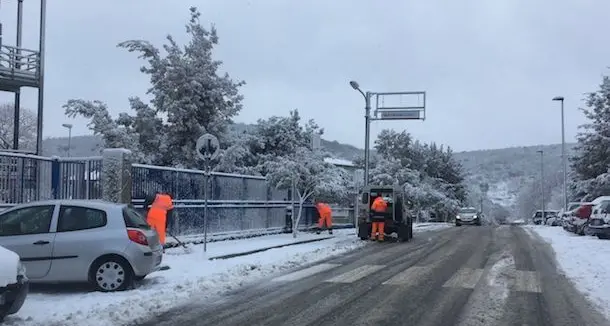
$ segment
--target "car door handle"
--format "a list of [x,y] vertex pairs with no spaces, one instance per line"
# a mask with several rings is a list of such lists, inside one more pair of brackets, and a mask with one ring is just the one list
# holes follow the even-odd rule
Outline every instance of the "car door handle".
[[46,245],[50,243],[49,241],[45,241],[41,240],[36,242],[32,243],[35,245]]

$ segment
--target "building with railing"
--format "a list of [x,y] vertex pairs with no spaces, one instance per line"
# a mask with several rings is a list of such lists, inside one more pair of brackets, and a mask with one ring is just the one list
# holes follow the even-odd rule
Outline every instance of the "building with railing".
[[42,154],[43,101],[44,93],[44,77],[46,6],[46,0],[40,0],[39,43],[39,49],[35,50],[22,47],[23,2],[23,0],[17,0],[17,8],[16,45],[7,45],[7,37],[4,35],[2,23],[0,21],[0,91],[11,92],[15,94],[14,101],[14,110],[13,139],[12,144],[4,139],[0,139],[0,148],[7,149],[19,150],[20,120],[20,113],[21,105],[20,100],[21,90],[24,86],[38,89],[37,124],[37,131],[36,154]]

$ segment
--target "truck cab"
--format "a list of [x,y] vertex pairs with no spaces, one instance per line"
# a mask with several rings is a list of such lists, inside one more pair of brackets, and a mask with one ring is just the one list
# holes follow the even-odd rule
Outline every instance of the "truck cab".
[[411,204],[405,197],[404,191],[398,186],[380,186],[370,185],[363,188],[360,193],[360,197],[358,207],[358,236],[363,240],[369,239],[372,227],[372,222],[371,218],[372,214],[371,206],[374,200],[380,196],[384,198],[388,204],[387,215],[385,222],[385,235],[391,237],[394,232],[399,242],[408,241],[413,238],[413,226],[412,217],[409,211]]

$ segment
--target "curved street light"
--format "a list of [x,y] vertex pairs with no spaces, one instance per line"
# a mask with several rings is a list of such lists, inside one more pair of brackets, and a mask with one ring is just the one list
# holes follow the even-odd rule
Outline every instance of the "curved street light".
[[362,94],[365,100],[365,144],[364,149],[365,153],[364,186],[368,185],[369,177],[369,170],[370,150],[369,146],[370,140],[370,123],[371,119],[370,114],[371,109],[370,102],[372,92],[363,92],[360,88],[359,83],[353,80],[349,82],[349,83],[352,88]]
[[565,130],[564,107],[564,97],[560,96],[557,96],[552,99],[552,101],[561,101],[561,121],[562,143],[562,147],[561,152],[562,152],[563,178],[563,207],[564,211],[567,211],[567,206],[568,202],[567,195],[567,158],[565,150]]

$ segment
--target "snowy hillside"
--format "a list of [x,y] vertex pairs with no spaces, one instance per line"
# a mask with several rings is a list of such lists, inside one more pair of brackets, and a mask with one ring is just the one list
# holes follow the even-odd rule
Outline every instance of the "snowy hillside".
[[[555,144],[547,145],[472,151],[455,153],[455,157],[461,162],[467,175],[467,180],[475,186],[486,182],[489,186],[488,197],[494,202],[503,206],[514,209],[518,202],[519,194],[523,191],[525,186],[530,186],[540,180],[541,163],[539,150],[544,151],[544,162],[545,178],[557,183],[557,179],[561,179],[561,145]],[[570,156],[574,144],[568,144],[567,149]]]

